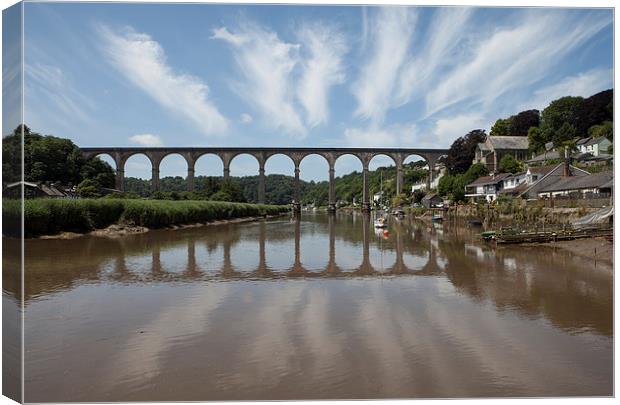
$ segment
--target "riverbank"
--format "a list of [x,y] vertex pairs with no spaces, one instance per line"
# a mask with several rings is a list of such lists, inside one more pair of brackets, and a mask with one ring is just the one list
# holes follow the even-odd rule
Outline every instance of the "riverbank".
[[[108,233],[123,234],[144,232],[142,228],[149,229],[169,228],[177,226],[194,226],[240,219],[253,219],[282,214],[289,211],[291,207],[270,205],[206,201],[132,200],[122,199],[32,199],[24,201],[24,236],[30,238],[45,235],[57,235],[64,233],[84,234],[97,230],[104,230],[115,224]],[[3,236],[19,236],[21,213],[19,200],[4,200],[3,205]]]

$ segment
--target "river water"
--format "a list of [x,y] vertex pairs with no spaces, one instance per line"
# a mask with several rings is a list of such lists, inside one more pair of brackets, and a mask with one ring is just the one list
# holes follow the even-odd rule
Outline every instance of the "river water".
[[[479,240],[477,229],[426,224],[391,218],[386,236],[362,215],[342,214],[336,215],[304,215],[300,221],[284,218],[259,222],[159,231],[113,239],[87,236],[69,240],[26,240],[25,335],[25,401],[242,400],[338,398],[402,398],[612,395],[613,362],[612,307],[612,266],[579,259],[552,247],[492,247]],[[15,298],[5,289],[4,304],[10,306]]]

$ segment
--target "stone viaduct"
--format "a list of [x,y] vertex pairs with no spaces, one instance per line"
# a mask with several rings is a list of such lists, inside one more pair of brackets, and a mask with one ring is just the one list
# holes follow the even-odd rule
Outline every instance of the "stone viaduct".
[[[132,156],[138,154],[143,154],[150,160],[152,167],[152,190],[159,190],[159,174],[161,161],[167,156],[173,154],[181,155],[186,161],[188,169],[187,178],[188,190],[192,191],[194,187],[194,170],[196,161],[203,155],[217,155],[223,163],[223,177],[227,179],[230,175],[230,164],[235,157],[242,154],[247,154],[256,158],[259,165],[259,172],[258,199],[260,203],[265,203],[265,164],[270,157],[280,154],[287,156],[291,159],[294,165],[295,186],[293,200],[293,205],[298,211],[300,198],[299,176],[301,160],[310,155],[320,155],[327,161],[329,168],[329,207],[331,211],[335,209],[336,200],[334,183],[336,159],[344,155],[352,155],[358,158],[362,164],[363,182],[363,196],[362,207],[365,211],[370,209],[369,183],[368,178],[369,164],[373,157],[383,155],[390,157],[394,162],[397,174],[396,189],[397,193],[402,192],[403,178],[403,163],[411,155],[422,157],[432,169],[440,157],[447,154],[448,149],[392,148],[347,148],[293,147],[289,148],[275,147],[85,147],[80,149],[86,158],[101,155],[108,155],[115,161],[116,169],[116,188],[124,191],[124,170],[126,161]],[[430,169],[429,183],[432,182],[433,171]]]

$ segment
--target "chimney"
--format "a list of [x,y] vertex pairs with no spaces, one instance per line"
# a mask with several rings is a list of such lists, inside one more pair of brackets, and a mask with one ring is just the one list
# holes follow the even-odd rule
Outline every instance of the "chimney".
[[566,177],[571,176],[570,167],[570,158],[568,148],[568,146],[565,146],[565,154],[564,165],[563,176]]

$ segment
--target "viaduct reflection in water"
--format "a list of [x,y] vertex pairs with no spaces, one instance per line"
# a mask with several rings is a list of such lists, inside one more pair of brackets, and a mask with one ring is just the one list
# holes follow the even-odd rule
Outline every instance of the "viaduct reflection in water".
[[[341,277],[430,276],[446,278],[456,291],[479,300],[489,300],[500,310],[514,310],[531,317],[545,316],[556,326],[578,331],[582,328],[594,329],[609,337],[612,332],[612,271],[603,264],[593,267],[591,262],[583,263],[561,251],[546,247],[526,248],[522,247],[494,249],[481,243],[474,232],[457,228],[444,230],[408,220],[390,220],[388,237],[375,230],[368,216],[340,214],[336,216],[308,215],[299,220],[279,220],[170,231],[165,230],[113,239],[109,238],[85,237],[69,240],[31,240],[26,242],[26,274],[25,297],[26,305],[33,299],[88,283],[196,282],[214,280],[264,280],[294,278],[337,278]],[[5,283],[5,290],[14,294],[9,283]]]

